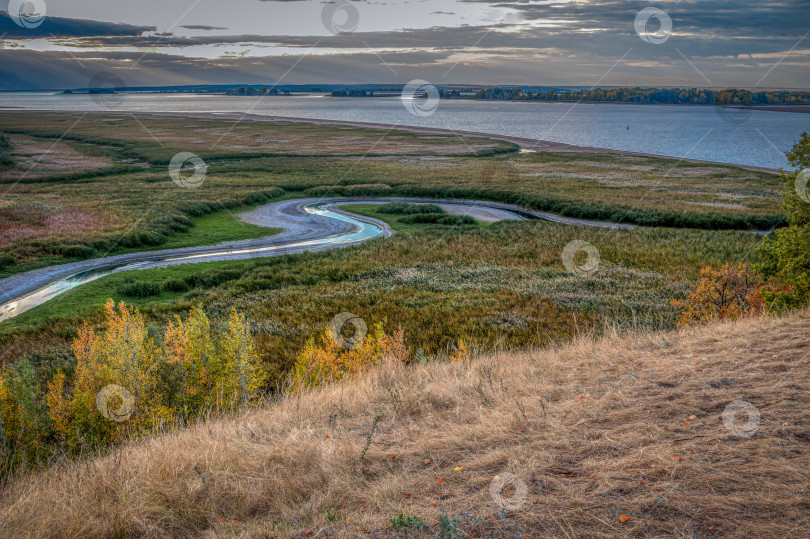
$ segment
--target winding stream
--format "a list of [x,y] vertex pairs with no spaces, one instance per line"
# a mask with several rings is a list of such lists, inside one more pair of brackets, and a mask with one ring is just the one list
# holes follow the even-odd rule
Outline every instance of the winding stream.
[[479,201],[386,197],[369,199],[333,198],[294,199],[271,203],[239,215],[242,221],[256,225],[285,229],[281,233],[256,239],[231,242],[212,246],[193,247],[124,254],[92,259],[28,271],[0,280],[0,323],[42,304],[67,291],[105,276],[120,272],[158,268],[181,264],[245,259],[330,249],[356,244],[377,237],[389,237],[393,232],[385,222],[339,210],[337,206],[352,204],[382,204],[393,201],[437,204],[450,213],[472,216],[477,219],[487,221],[507,219],[523,220],[527,218],[542,219],[570,225],[624,229],[636,228],[632,225],[567,218],[510,204]]
[[[0,282],[0,288],[9,281],[17,281],[29,274],[33,281],[41,285],[31,292],[30,287],[19,287],[18,295],[0,305],[0,322],[11,318],[46,302],[67,291],[105,276],[120,272],[170,266],[179,264],[241,259],[286,254],[297,252],[350,245],[383,235],[390,234],[390,229],[383,223],[331,209],[320,203],[311,203],[299,207],[313,218],[310,223],[315,225],[308,228],[299,226],[291,235],[287,232],[266,238],[265,245],[250,246],[248,242],[236,242],[219,246],[195,248],[191,254],[185,249],[151,253],[140,253],[135,261],[118,260],[127,256],[110,257],[59,266],[55,269],[65,267],[67,274],[45,283],[41,277],[48,274],[40,270],[20,274]],[[95,266],[90,269],[70,270],[72,266],[84,266],[89,264]],[[326,233],[317,237],[311,237],[313,228]],[[331,226],[322,227],[319,219],[332,221]],[[278,236],[287,237],[286,241],[280,242],[274,241]],[[290,210],[285,204],[282,208]]]

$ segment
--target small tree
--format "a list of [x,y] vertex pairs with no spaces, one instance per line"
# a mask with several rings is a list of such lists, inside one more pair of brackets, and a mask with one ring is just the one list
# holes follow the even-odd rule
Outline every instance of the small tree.
[[786,307],[796,307],[807,303],[810,298],[810,201],[810,187],[806,181],[810,172],[810,135],[802,133],[801,138],[787,154],[789,164],[797,169],[793,172],[781,172],[785,181],[783,205],[787,214],[788,226],[775,232],[762,243],[758,250],[760,260],[757,269],[776,284],[773,291],[768,294],[769,301],[773,300],[778,305]]
[[222,362],[222,374],[217,383],[220,395],[226,405],[232,405],[239,401],[244,404],[257,393],[262,381],[262,377],[258,357],[248,323],[244,315],[232,308],[226,330],[219,343],[219,352]]
[[178,366],[180,370],[180,392],[186,418],[200,411],[206,406],[214,406],[212,395],[216,394],[215,381],[223,376],[219,359],[215,352],[214,344],[211,335],[210,321],[201,308],[194,308],[184,322],[178,317],[175,324],[169,324],[166,330],[165,341],[167,362]]
[[[124,435],[130,429],[146,431],[172,417],[171,411],[163,405],[163,399],[157,388],[157,370],[162,353],[150,337],[143,317],[137,309],[121,302],[117,308],[111,299],[105,307],[105,331],[98,336],[86,323],[72,345],[77,364],[71,408],[71,415],[74,426],[71,430],[74,444],[88,442],[93,446],[105,444]],[[110,384],[121,385],[134,396],[134,409],[126,422],[116,423],[102,416],[96,406],[96,399],[100,390]]]
[[66,377],[64,372],[59,371],[48,384],[48,392],[46,396],[46,402],[49,412],[54,432],[57,436],[63,448],[70,431],[70,403],[65,394],[66,390]]
[[717,319],[722,320],[743,318],[764,313],[766,309],[765,301],[762,293],[763,287],[759,279],[747,264],[734,265],[727,262],[719,271],[707,266],[701,270],[701,277],[699,282],[685,301],[671,301],[672,306],[679,310],[678,325],[682,327]]
[[4,435],[18,458],[35,462],[43,455],[44,443],[50,431],[47,411],[43,404],[41,388],[33,367],[27,357],[23,357],[5,368],[2,377],[2,390],[0,390],[0,406],[5,424]]

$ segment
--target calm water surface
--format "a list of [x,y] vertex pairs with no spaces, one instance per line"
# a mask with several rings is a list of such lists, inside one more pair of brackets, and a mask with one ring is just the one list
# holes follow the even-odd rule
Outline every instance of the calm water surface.
[[86,95],[68,95],[44,93],[0,93],[0,108],[43,109],[70,111],[207,112],[249,112],[253,114],[367,122],[485,132],[581,145],[771,168],[789,167],[784,155],[803,131],[810,131],[810,114],[730,109],[708,106],[490,102],[461,100],[443,100],[433,114],[424,118],[410,113],[398,98],[334,98],[321,95],[259,98],[184,94],[122,94],[114,97],[121,103],[106,104]]

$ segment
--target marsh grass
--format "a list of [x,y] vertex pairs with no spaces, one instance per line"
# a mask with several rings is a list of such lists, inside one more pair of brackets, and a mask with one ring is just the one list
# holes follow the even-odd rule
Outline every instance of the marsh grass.
[[[69,338],[84,319],[97,323],[107,298],[126,301],[139,307],[157,324],[200,303],[214,319],[224,318],[233,306],[248,314],[253,321],[262,358],[272,373],[273,385],[281,382],[308,338],[320,334],[334,315],[347,310],[369,321],[384,321],[387,331],[402,326],[408,342],[428,355],[444,354],[461,339],[480,350],[537,346],[568,339],[578,330],[616,325],[625,329],[660,329],[673,327],[676,315],[668,302],[684,298],[703,266],[749,260],[760,237],[747,233],[657,229],[620,231],[575,227],[540,221],[494,223],[488,226],[457,227],[427,224],[413,225],[391,237],[344,249],[245,261],[184,265],[111,275],[65,293],[0,325],[0,361],[9,361],[24,353],[41,355],[43,364],[63,354]],[[561,261],[562,248],[575,239],[587,240],[600,250],[602,262],[596,274],[585,278],[568,273]],[[150,284],[151,295],[124,295],[127,280]],[[399,216],[387,216],[394,224]]]
[[[17,228],[17,233],[0,235],[0,246],[21,264],[60,255],[55,245],[80,243],[88,245],[119,241],[137,248],[148,248],[166,240],[166,222],[194,207],[220,211],[241,204],[240,200],[280,188],[300,196],[407,196],[480,199],[508,202],[569,216],[654,226],[767,230],[785,223],[780,206],[781,180],[775,175],[727,166],[613,154],[542,153],[518,154],[513,144],[483,139],[393,131],[382,137],[379,130],[299,123],[243,122],[143,115],[138,117],[91,113],[76,123],[80,116],[67,114],[2,113],[0,127],[26,140],[58,136],[75,123],[67,138],[59,143],[90,158],[111,161],[116,165],[111,170],[91,170],[0,181],[9,191],[1,201],[4,222]],[[191,151],[205,158],[210,165],[204,186],[193,191],[176,187],[167,175],[167,163],[179,151]],[[48,227],[48,219],[68,210],[86,223],[85,227]],[[120,161],[124,156],[151,165],[147,170]]]

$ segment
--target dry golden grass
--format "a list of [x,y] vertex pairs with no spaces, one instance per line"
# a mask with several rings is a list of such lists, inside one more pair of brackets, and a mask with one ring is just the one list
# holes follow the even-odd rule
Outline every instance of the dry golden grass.
[[[407,530],[411,536],[439,536],[438,515],[454,517],[461,536],[532,537],[626,536],[753,537],[804,536],[810,511],[807,394],[810,389],[809,310],[780,319],[763,318],[678,332],[578,340],[573,344],[530,353],[502,353],[463,364],[440,363],[402,368],[384,367],[367,377],[283,399],[267,408],[199,425],[129,445],[101,459],[64,463],[47,472],[19,478],[3,491],[0,519],[4,536],[170,536],[323,537],[329,535],[390,537],[407,531],[390,529],[389,518],[402,512],[432,523],[419,530]],[[733,437],[719,418],[727,405],[737,399],[752,403],[762,418],[753,437]],[[510,472],[525,481],[528,494],[518,510],[501,511],[489,494],[493,477]],[[621,514],[634,517],[623,524]]]

